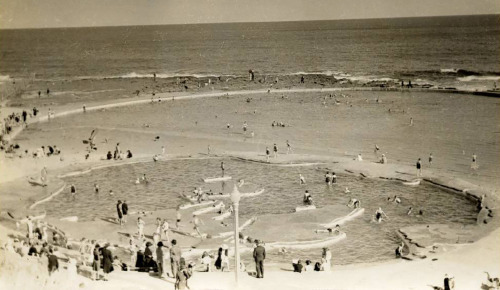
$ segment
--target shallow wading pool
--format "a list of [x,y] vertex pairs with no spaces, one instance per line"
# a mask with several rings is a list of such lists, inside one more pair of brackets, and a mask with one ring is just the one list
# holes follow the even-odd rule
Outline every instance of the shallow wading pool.
[[[230,159],[185,159],[124,165],[97,169],[82,175],[63,178],[68,185],[73,184],[77,187],[77,195],[72,197],[68,189],[50,201],[40,205],[51,216],[59,217],[78,216],[81,221],[103,218],[115,217],[117,199],[127,200],[131,211],[147,211],[176,208],[180,204],[186,203],[178,193],[191,194],[194,188],[200,186],[205,190],[211,189],[215,192],[231,192],[234,183],[243,178],[245,182],[240,191],[249,192],[265,187],[265,192],[259,196],[244,198],[240,203],[240,217],[241,223],[253,216],[266,214],[294,213],[296,207],[302,205],[303,192],[307,189],[313,195],[315,205],[319,208],[329,205],[346,205],[351,196],[360,200],[362,207],[366,209],[363,215],[343,225],[342,229],[348,235],[345,240],[332,246],[333,264],[344,264],[379,261],[394,258],[394,249],[399,240],[396,234],[397,229],[410,225],[439,223],[446,224],[475,224],[476,215],[475,202],[464,196],[435,187],[424,183],[415,187],[403,186],[401,182],[370,179],[338,173],[338,184],[331,187],[326,186],[324,182],[325,170],[318,170],[315,166],[299,167],[288,167],[248,162]],[[309,259],[317,261],[321,258],[321,248],[312,250],[290,251],[285,256],[272,251],[268,255],[268,261],[289,263],[294,258]],[[230,182],[210,184],[203,183],[202,178],[220,176],[220,160],[225,162],[226,174],[233,177]],[[389,217],[389,221],[378,224],[370,222],[377,207],[382,207]],[[135,179],[145,173],[151,182],[146,184],[135,185]],[[403,200],[399,206],[387,201],[387,197],[397,195]],[[311,240],[325,238],[328,236],[315,234],[311,228]],[[299,186],[299,172],[306,178],[307,185]],[[99,184],[100,191],[99,195],[93,192],[94,183]],[[410,206],[414,208],[414,214],[409,216],[405,214]],[[293,232],[293,225],[282,224]],[[325,224],[337,216],[332,212],[332,218],[325,220]],[[350,190],[350,194],[343,193],[346,187]],[[417,215],[419,210],[424,211],[423,215]],[[107,194],[112,188],[114,195]],[[230,199],[224,199],[227,205]],[[250,258],[244,255],[245,260]]]

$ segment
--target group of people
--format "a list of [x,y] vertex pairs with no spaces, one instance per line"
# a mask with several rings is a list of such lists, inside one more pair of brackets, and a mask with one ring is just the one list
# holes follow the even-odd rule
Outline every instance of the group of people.
[[120,225],[121,226],[126,223],[127,223],[128,209],[128,205],[125,199],[123,202],[120,200],[118,200],[116,206],[118,218],[117,221]]
[[[266,156],[266,162],[270,163],[270,158],[271,152],[269,148],[270,147],[266,147],[266,152],[265,150]],[[276,158],[278,157],[278,147],[276,143],[274,143],[273,148],[273,157]],[[291,148],[289,143],[287,140],[287,147],[290,148],[286,151],[289,152]]]
[[303,272],[326,271],[331,271],[331,263],[332,255],[330,249],[325,247],[323,249],[321,261],[314,263],[310,260],[309,259],[304,262],[299,259],[292,260],[293,272],[301,273]]
[[125,159],[125,158],[129,159],[133,157],[131,150],[127,150],[126,153],[122,153],[121,149],[120,148],[120,143],[117,143],[115,147],[115,149],[113,153],[110,151],[107,152],[106,156],[106,160],[118,160]]

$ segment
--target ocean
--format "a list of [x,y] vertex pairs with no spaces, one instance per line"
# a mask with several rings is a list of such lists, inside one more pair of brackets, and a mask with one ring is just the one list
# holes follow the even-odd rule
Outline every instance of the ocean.
[[247,75],[249,69],[264,75],[296,75],[316,73],[359,81],[403,79],[422,84],[426,83],[472,90],[492,89],[496,81],[500,80],[500,15],[468,16],[297,22],[262,23],[246,23],[79,28],[0,30],[0,81],[15,78],[29,78],[43,80],[79,79],[84,78],[121,78],[150,77],[154,73],[161,78],[184,76],[196,76]]

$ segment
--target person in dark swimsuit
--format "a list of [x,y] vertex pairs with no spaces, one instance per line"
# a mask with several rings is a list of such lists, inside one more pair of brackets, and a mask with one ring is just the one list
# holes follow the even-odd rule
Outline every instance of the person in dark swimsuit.
[[118,217],[118,221],[120,225],[120,227],[123,223],[123,217],[122,208],[122,204],[121,200],[118,200],[118,202],[116,206]]

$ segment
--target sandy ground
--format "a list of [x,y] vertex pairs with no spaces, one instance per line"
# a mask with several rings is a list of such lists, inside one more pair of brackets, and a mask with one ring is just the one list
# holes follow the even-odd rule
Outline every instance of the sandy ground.
[[[141,105],[111,109],[110,104],[130,101],[148,103],[150,96],[136,97],[118,95],[101,100],[98,93],[92,97],[74,102],[56,101],[51,109],[62,116],[45,123],[47,106],[42,107],[40,124],[32,124],[14,140],[24,148],[32,150],[44,144],[57,144],[63,152],[62,156],[39,159],[23,158],[1,155],[2,169],[0,195],[3,225],[13,228],[5,214],[8,210],[17,217],[25,215],[29,206],[58,189],[57,175],[104,164],[99,158],[118,140],[131,148],[137,161],[149,161],[153,154],[159,153],[159,144],[150,141],[157,135],[168,140],[168,158],[204,154],[209,143],[215,154],[262,161],[264,147],[291,138],[295,153],[280,157],[278,162],[320,161],[335,162],[338,169],[368,176],[410,180],[414,178],[414,161],[420,155],[425,161],[428,153],[432,151],[436,159],[431,169],[424,166],[424,178],[479,196],[487,192],[487,205],[493,209],[496,218],[499,159],[497,99],[465,95],[448,95],[428,93],[415,93],[410,96],[379,92],[349,92],[351,108],[342,98],[343,106],[338,106],[330,99],[324,107],[322,97],[331,93],[327,90],[306,95],[304,91],[273,91],[269,96],[265,89],[251,93],[230,93],[230,98],[218,98],[227,91],[202,93],[212,98],[181,100],[181,96],[191,94],[186,92],[157,93],[165,102],[155,107],[151,111],[167,112],[166,117],[156,120],[147,117],[151,110],[141,113]],[[441,285],[445,272],[456,278],[456,289],[478,289],[485,276],[483,270],[496,276],[500,275],[498,243],[499,235],[498,222],[495,217],[486,224],[482,223],[468,234],[475,243],[468,245],[442,248],[451,250],[435,256],[437,260],[399,261],[377,264],[344,266],[336,268],[330,273],[297,274],[281,270],[282,265],[274,266],[262,281],[243,275],[240,282],[241,289],[430,289],[428,285]],[[84,281],[84,288],[141,289],[173,288],[172,284],[137,273],[113,273],[109,283]],[[192,289],[229,289],[234,286],[232,273],[196,273],[190,282]],[[84,161],[81,141],[95,126],[101,126],[100,133],[113,141],[89,159]],[[85,225],[80,223],[78,227],[51,220],[76,238],[84,234],[91,239],[93,234],[100,238],[113,224],[104,222]],[[43,166],[48,166],[51,185],[46,188],[28,187],[24,176],[36,176]],[[373,145],[377,144],[389,155],[390,165],[374,164]],[[247,120],[258,138],[249,141],[237,132],[243,119]],[[473,152],[479,155],[481,167],[476,171],[470,171],[470,156]],[[81,113],[83,102],[87,108],[87,115],[105,112],[109,119],[90,118]],[[292,128],[269,128],[274,119],[292,124]],[[316,117],[311,114],[322,107],[336,111]],[[293,108],[305,103],[300,110],[306,112],[303,120],[294,120],[298,109]],[[221,120],[208,122],[209,126],[194,124],[199,120],[213,120],[213,115],[219,115]],[[326,135],[322,127],[317,126],[323,122],[332,124],[336,130],[327,130]],[[228,134],[224,127],[227,122],[235,125],[234,133]],[[351,161],[357,153],[363,153],[365,162]],[[65,122],[61,112],[71,112],[71,122]],[[18,105],[33,105],[29,97],[25,97]],[[197,244],[196,239],[186,237],[182,242]],[[416,124],[409,129],[408,123],[411,114]],[[252,98],[250,107],[245,105],[247,96]],[[1,110],[3,116],[16,108]],[[154,122],[168,124],[167,129],[162,128]],[[142,123],[152,123],[151,127],[142,128]],[[252,110],[257,110],[258,117],[252,117]],[[135,115],[132,123],[125,116]],[[382,98],[382,103],[374,103],[377,97]],[[177,97],[176,101],[166,102],[173,96]],[[389,109],[393,110],[391,114],[381,114]],[[291,98],[282,99],[284,93]],[[103,86],[100,82],[93,89]]]

